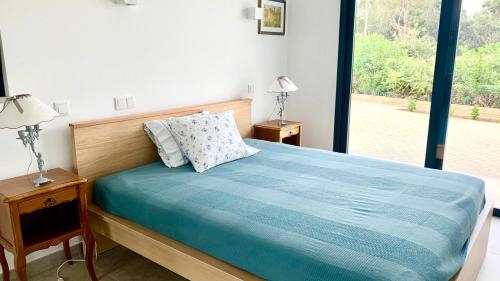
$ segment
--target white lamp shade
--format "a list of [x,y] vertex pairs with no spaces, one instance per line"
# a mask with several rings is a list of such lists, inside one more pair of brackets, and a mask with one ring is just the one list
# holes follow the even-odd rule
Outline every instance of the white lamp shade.
[[298,88],[289,78],[285,76],[281,76],[276,79],[271,86],[268,91],[270,93],[285,93],[294,92],[298,90]]
[[32,126],[40,124],[42,122],[50,121],[59,115],[58,113],[48,106],[43,103],[32,95],[19,95],[17,96],[9,97],[7,98],[2,111],[0,111],[0,129],[15,129],[27,126]]

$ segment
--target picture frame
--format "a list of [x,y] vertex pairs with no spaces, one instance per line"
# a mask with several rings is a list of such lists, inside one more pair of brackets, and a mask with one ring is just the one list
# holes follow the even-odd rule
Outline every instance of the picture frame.
[[258,21],[258,32],[259,34],[284,36],[286,31],[286,0],[259,0],[258,7],[263,9],[264,18]]

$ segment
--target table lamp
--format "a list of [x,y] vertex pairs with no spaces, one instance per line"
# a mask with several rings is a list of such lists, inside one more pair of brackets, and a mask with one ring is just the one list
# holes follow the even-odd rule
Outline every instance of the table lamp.
[[270,93],[278,93],[277,100],[280,107],[279,114],[279,126],[283,126],[287,124],[285,120],[286,107],[286,103],[290,92],[294,92],[298,90],[298,88],[287,76],[281,76],[276,78],[276,79],[273,83],[268,91]]
[[26,147],[29,145],[32,151],[36,156],[40,173],[38,177],[33,182],[36,188],[47,183],[53,182],[54,181],[43,176],[45,172],[43,159],[41,153],[35,151],[35,141],[39,139],[39,132],[42,131],[39,126],[40,123],[50,121],[57,117],[58,113],[48,106],[43,103],[32,95],[18,95],[11,97],[7,97],[0,113],[0,129],[17,129],[23,127],[26,129],[18,131],[19,138]]

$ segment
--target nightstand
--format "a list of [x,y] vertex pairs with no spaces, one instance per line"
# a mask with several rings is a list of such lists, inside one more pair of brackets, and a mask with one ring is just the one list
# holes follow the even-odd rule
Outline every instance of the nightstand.
[[290,121],[286,121],[287,125],[280,125],[278,120],[274,120],[265,122],[254,125],[254,138],[257,139],[270,141],[275,142],[280,142],[297,146],[301,146],[301,139],[302,123],[298,122]]
[[0,261],[2,268],[4,281],[9,281],[9,270],[5,257],[4,248],[15,255],[15,268],[19,281],[26,281],[26,256],[30,253],[63,243],[66,259],[71,259],[71,254],[69,246],[69,239],[76,236],[82,236],[85,244],[86,264],[90,276],[93,281],[97,280],[93,265],[92,257],[94,250],[94,240],[88,224],[87,202],[84,183],[88,180],[61,169],[48,170],[46,176],[54,180],[54,182],[38,188],[33,187],[32,180],[39,174],[34,174],[0,181]]

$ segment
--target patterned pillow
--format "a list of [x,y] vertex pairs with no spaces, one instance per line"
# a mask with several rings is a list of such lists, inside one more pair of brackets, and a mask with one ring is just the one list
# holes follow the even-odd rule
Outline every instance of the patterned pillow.
[[160,157],[167,167],[173,168],[185,165],[189,162],[187,158],[182,152],[171,133],[165,120],[156,120],[144,123],[144,129],[147,133],[152,141],[157,146]]
[[173,135],[183,152],[191,162],[196,171],[200,173],[218,165],[253,155],[260,150],[246,145],[243,141],[241,137],[234,118],[234,110],[221,113],[212,113],[173,118],[167,119],[167,123]]

